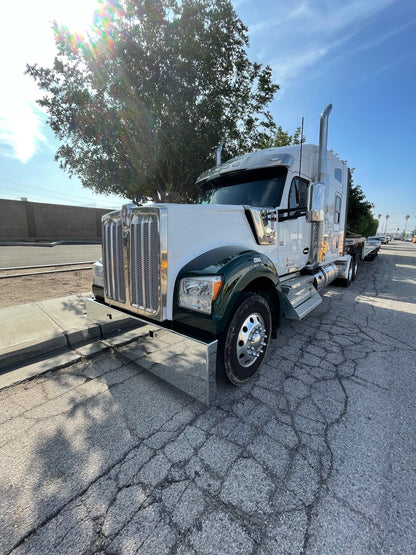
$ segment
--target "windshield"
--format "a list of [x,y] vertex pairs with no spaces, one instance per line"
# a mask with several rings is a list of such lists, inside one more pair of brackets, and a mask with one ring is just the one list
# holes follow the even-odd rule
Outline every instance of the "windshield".
[[275,167],[243,171],[222,175],[203,184],[199,201],[203,204],[216,204],[247,205],[257,207],[267,207],[274,208],[280,205],[281,198],[287,174],[287,168],[279,166]]

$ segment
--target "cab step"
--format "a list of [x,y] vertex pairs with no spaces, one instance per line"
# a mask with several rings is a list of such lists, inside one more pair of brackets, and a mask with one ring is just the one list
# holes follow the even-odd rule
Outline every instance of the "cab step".
[[284,298],[283,308],[286,318],[296,320],[300,320],[307,316],[315,307],[322,303],[322,298],[314,286],[314,276],[308,275],[298,276],[281,281],[281,286]]

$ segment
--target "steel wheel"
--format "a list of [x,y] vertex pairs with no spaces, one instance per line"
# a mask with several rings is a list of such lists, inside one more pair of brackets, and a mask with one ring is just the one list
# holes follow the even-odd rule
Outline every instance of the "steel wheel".
[[270,338],[272,322],[270,308],[263,296],[251,293],[245,293],[241,298],[223,338],[221,351],[225,371],[228,379],[235,385],[242,385],[251,379],[259,370],[263,362]]
[[238,337],[236,349],[237,358],[240,364],[245,367],[251,366],[263,352],[263,348],[268,344],[266,342],[267,338],[265,324],[261,315],[257,313],[254,313],[249,315],[243,323],[238,334]]

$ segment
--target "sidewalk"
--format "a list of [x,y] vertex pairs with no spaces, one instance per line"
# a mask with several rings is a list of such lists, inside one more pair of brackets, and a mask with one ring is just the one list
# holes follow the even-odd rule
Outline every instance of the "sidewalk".
[[118,332],[122,329],[133,328],[132,320],[122,317],[107,324],[105,330],[99,325],[87,320],[85,306],[85,294],[66,297],[24,304],[0,309],[0,389],[11,385],[52,369],[69,365],[84,357],[88,357],[101,350],[109,348],[116,344],[125,343],[132,340],[135,335],[131,332],[117,334],[117,338],[111,338],[111,333]]

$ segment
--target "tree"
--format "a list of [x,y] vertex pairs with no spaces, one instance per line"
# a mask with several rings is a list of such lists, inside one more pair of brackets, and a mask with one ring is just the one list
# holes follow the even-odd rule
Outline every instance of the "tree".
[[297,144],[305,143],[306,141],[306,136],[302,134],[302,130],[301,127],[297,127],[293,135],[292,140],[292,144],[299,145]]
[[301,127],[297,127],[293,135],[291,135],[280,126],[278,126],[276,131],[272,132],[265,140],[261,142],[260,146],[261,148],[278,147],[289,146],[287,145],[305,143],[306,139],[305,135],[301,135]]
[[404,233],[406,235],[407,224],[410,217],[409,213],[408,215],[405,216],[405,220],[406,220],[405,224]]
[[349,188],[348,202],[347,228],[349,232],[367,237],[373,235],[377,232],[378,222],[374,217],[371,211],[374,206],[372,203],[367,200],[364,193],[359,185],[354,185],[352,176],[354,169],[348,169],[348,176]]
[[390,215],[386,215],[385,218],[386,220],[385,225],[385,229],[384,231],[386,235],[387,232],[387,224],[388,220],[390,217]]
[[96,12],[94,25],[87,37],[74,36],[65,26],[54,25],[57,53],[52,68],[28,65],[26,70],[45,94],[38,102],[48,113],[48,122],[61,144],[55,155],[62,169],[80,178],[84,186],[98,193],[116,193],[132,199],[137,195],[144,199],[175,202],[188,201],[195,197],[194,178],[214,163],[216,145],[223,144],[226,158],[260,147],[277,128],[267,108],[279,87],[272,81],[271,68],[249,61],[247,54],[248,40],[247,29],[236,14],[230,0],[103,0],[100,11]]

